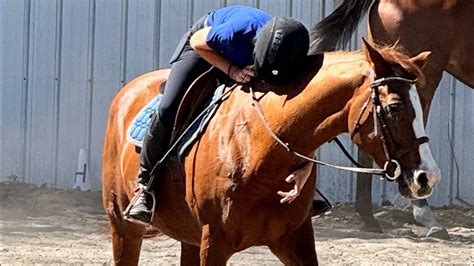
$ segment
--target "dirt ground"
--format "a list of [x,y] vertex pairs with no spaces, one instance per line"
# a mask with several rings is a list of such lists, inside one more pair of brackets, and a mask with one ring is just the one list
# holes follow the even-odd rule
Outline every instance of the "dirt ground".
[[[107,265],[112,264],[111,244],[105,215],[102,208],[100,193],[47,189],[19,183],[0,183],[0,264],[98,264]],[[422,227],[412,224],[411,209],[402,210],[394,207],[375,207],[378,219],[386,232],[381,234],[361,231],[361,223],[354,211],[353,205],[339,205],[330,213],[313,219],[317,252],[321,265],[346,264],[366,265],[381,264],[470,264],[474,264],[474,209],[456,208],[439,208],[434,210],[437,217],[448,229],[450,236],[449,240],[427,239],[423,237],[426,232]],[[140,261],[142,265],[166,265],[179,263],[179,243],[165,236],[145,240]],[[277,265],[281,264],[266,247],[254,247],[233,256],[228,265]]]

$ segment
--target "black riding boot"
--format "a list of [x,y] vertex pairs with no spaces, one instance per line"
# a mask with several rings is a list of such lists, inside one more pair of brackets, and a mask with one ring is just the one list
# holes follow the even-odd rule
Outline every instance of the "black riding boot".
[[[168,149],[171,134],[171,130],[162,123],[159,117],[155,112],[152,117],[151,123],[144,138],[140,158],[140,171],[138,175],[139,189],[129,206],[126,210],[124,216],[125,219],[132,222],[149,225],[153,217],[154,207],[155,201],[153,192],[149,183],[151,176],[151,171],[156,164],[164,155]],[[157,174],[158,170],[154,172]]]

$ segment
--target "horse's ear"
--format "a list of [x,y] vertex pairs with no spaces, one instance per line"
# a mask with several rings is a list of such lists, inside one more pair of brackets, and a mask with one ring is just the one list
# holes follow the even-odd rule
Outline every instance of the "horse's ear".
[[423,68],[428,58],[431,54],[431,51],[424,51],[426,52],[422,52],[416,56],[415,56],[411,58],[410,59],[411,62],[416,65],[420,68]]
[[390,68],[389,66],[383,57],[378,50],[369,44],[365,39],[366,38],[362,38],[365,47],[365,51],[367,60],[373,64],[374,69],[377,76],[382,76],[386,75]]

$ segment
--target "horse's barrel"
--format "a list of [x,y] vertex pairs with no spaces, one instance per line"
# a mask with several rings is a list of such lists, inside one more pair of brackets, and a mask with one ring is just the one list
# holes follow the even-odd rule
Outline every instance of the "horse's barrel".
[[294,76],[305,60],[309,49],[309,33],[305,26],[299,21],[289,18],[274,17],[260,31],[255,44],[254,53],[254,64],[257,75],[268,82],[276,84],[288,82]]

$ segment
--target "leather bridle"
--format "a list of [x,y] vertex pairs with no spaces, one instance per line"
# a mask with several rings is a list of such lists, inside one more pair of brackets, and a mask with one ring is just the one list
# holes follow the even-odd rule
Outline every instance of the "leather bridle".
[[[387,77],[383,78],[377,79],[370,85],[371,91],[370,96],[363,106],[357,120],[356,120],[354,129],[351,133],[351,137],[352,139],[356,131],[360,126],[360,121],[364,112],[367,108],[369,101],[372,101],[374,126],[375,135],[377,136],[380,129],[381,133],[380,137],[382,144],[386,161],[384,165],[385,177],[390,181],[394,181],[398,179],[401,174],[401,166],[395,158],[400,158],[407,153],[414,149],[417,149],[421,144],[429,142],[429,138],[425,136],[416,139],[411,145],[407,145],[404,147],[396,142],[390,129],[387,122],[387,115],[380,100],[379,93],[380,95],[379,87],[393,82],[402,82],[410,84],[415,84],[417,80],[408,79],[400,77]],[[388,142],[392,143],[394,147],[391,154],[389,147]]]
[[[363,173],[378,175],[382,176],[389,181],[394,181],[398,179],[402,173],[400,164],[395,158],[399,158],[420,145],[429,141],[429,138],[425,136],[416,139],[413,144],[403,147],[394,140],[392,132],[388,126],[386,113],[383,108],[379,96],[379,87],[395,81],[398,82],[404,82],[410,84],[416,83],[416,80],[407,79],[400,77],[387,77],[374,80],[370,85],[371,93],[367,100],[362,107],[357,120],[356,120],[354,129],[351,133],[351,138],[354,136],[355,132],[360,126],[360,121],[364,113],[367,109],[369,102],[372,102],[373,108],[375,134],[378,135],[379,127],[382,133],[380,137],[386,159],[383,169],[366,168],[362,167],[357,163],[354,164],[358,167],[348,167],[332,165],[306,156],[299,153],[292,149],[289,144],[280,139],[269,126],[262,111],[257,98],[251,87],[249,88],[252,95],[253,103],[258,115],[264,126],[274,140],[283,147],[290,153],[304,160],[318,164],[348,171]],[[394,151],[392,156],[387,142],[387,138],[395,146]],[[356,162],[347,152],[343,152],[351,161]],[[336,141],[341,148],[345,150],[338,140]]]

